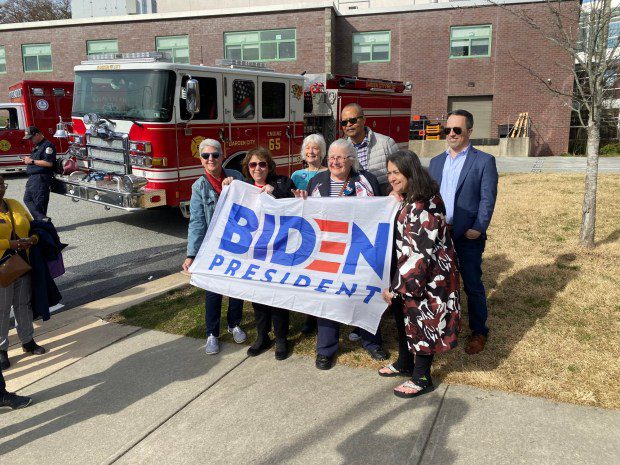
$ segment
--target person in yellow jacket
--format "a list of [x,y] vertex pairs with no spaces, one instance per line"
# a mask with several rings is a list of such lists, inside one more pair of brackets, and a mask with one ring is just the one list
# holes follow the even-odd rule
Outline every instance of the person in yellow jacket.
[[[8,337],[11,306],[13,310],[17,324],[17,331],[24,352],[40,355],[45,353],[45,349],[37,344],[34,340],[33,314],[31,306],[31,275],[27,273],[6,287],[0,287],[0,368],[4,370],[10,367],[7,351],[9,346]],[[31,216],[24,206],[17,200],[4,198],[7,187],[4,178],[0,175],[0,256],[3,257],[9,253],[9,249],[15,251],[27,260],[28,249],[39,241],[36,236],[29,236]],[[13,227],[16,232],[13,238]]]

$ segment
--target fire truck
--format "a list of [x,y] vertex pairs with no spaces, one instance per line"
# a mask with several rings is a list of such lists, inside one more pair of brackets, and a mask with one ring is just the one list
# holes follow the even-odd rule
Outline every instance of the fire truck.
[[60,173],[56,175],[53,191],[66,196],[128,211],[135,211],[162,206],[180,207],[183,214],[187,217],[192,183],[204,173],[199,157],[199,145],[205,137],[221,141],[225,167],[239,169],[243,158],[249,149],[262,145],[271,151],[279,173],[289,175],[301,166],[300,151],[303,138],[310,133],[323,133],[328,143],[339,137],[338,119],[342,106],[356,101],[365,109],[368,125],[378,132],[388,134],[405,147],[408,142],[411,96],[402,82],[329,75],[298,75],[277,73],[257,63],[223,60],[214,67],[172,63],[159,51],[127,54],[107,54],[95,56],[75,67],[75,85],[71,124],[59,123],[57,135],[66,135],[71,146]]
[[31,154],[32,147],[30,141],[23,140],[24,132],[28,126],[34,125],[38,127],[48,139],[52,141],[60,154],[67,151],[68,145],[66,140],[53,138],[59,116],[67,121],[71,118],[71,110],[73,94],[73,82],[25,80],[13,85],[9,89],[9,103],[0,103],[0,172],[22,171],[26,169],[21,157]]

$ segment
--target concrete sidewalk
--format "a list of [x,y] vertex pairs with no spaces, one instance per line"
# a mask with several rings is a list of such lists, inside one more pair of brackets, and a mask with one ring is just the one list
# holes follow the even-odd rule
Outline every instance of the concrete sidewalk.
[[100,301],[56,315],[37,330],[37,339],[51,350],[42,357],[23,357],[16,342],[10,353],[13,366],[5,373],[9,389],[34,398],[34,404],[25,410],[0,412],[0,454],[3,464],[150,464],[154,463],[265,464],[518,464],[616,464],[620,458],[620,412],[557,403],[535,398],[454,385],[439,385],[435,392],[417,399],[401,400],[390,392],[400,380],[378,377],[373,371],[337,366],[326,373],[315,369],[312,358],[293,356],[281,363],[274,360],[272,351],[255,358],[247,358],[245,346],[222,344],[223,351],[215,356],[204,356],[203,341],[105,322],[104,316],[188,282],[186,276],[174,275]]

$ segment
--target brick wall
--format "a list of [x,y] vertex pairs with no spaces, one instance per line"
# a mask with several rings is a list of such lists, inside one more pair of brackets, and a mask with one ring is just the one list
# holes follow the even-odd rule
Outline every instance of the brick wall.
[[[190,63],[210,65],[223,56],[223,32],[283,28],[297,28],[297,60],[288,62],[272,62],[267,65],[278,71],[296,73],[307,71],[311,73],[325,72],[331,64],[332,72],[413,82],[413,113],[435,118],[445,116],[450,96],[493,96],[492,128],[494,132],[499,124],[514,123],[519,112],[529,111],[536,142],[535,155],[558,154],[567,150],[570,115],[570,110],[560,99],[550,94],[527,67],[565,92],[572,90],[571,59],[504,8],[487,6],[481,7],[419,11],[395,14],[338,16],[330,9],[317,9],[282,13],[140,21],[1,31],[0,44],[6,46],[7,74],[0,74],[0,102],[7,99],[4,89],[22,79],[73,79],[73,67],[86,57],[86,40],[117,38],[120,52],[155,50],[155,36],[189,34]],[[491,56],[487,58],[449,59],[450,26],[492,24]],[[373,30],[392,30],[391,62],[352,64],[352,33]],[[53,73],[24,73],[21,60],[21,43],[52,43]],[[523,8],[542,21],[550,20],[546,5],[542,3],[509,6],[516,9]],[[332,45],[325,43],[326,38],[332,37]]]
[[[505,9],[493,6],[447,10],[434,10],[382,15],[340,17],[334,41],[334,50],[336,57],[336,73],[410,81],[413,85],[412,113],[425,115],[432,119],[445,117],[448,109],[448,98],[452,96],[493,96],[492,125],[492,137],[497,137],[497,125],[515,122],[519,112],[529,112],[535,141],[534,155],[555,155],[567,151],[570,111],[564,100],[551,94],[533,73],[545,79],[564,92],[570,93],[573,81],[569,70],[571,65],[570,57],[526,25],[516,16]],[[450,26],[492,24],[491,57],[449,59]],[[353,32],[392,30],[391,62],[351,64]],[[509,7],[515,9],[523,9],[544,24],[551,20],[545,3]]]
[[[73,67],[86,59],[86,41],[100,39],[118,39],[119,52],[155,51],[156,36],[189,35],[190,63],[197,64],[213,65],[216,59],[223,58],[223,42],[224,32],[286,28],[296,28],[297,44],[297,57],[296,61],[266,62],[268,66],[280,72],[300,73],[305,70],[309,72],[324,72],[325,64],[325,9],[318,9],[281,14],[230,16],[153,21],[139,21],[33,29],[1,31],[0,44],[6,46],[7,74],[0,74],[0,101],[6,101],[8,86],[23,79],[36,79],[73,80]],[[51,43],[53,72],[23,73],[21,45],[29,43]]]

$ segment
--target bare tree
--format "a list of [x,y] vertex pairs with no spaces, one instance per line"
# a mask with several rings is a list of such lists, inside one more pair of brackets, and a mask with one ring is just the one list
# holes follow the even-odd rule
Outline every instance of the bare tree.
[[601,126],[605,111],[615,96],[612,89],[615,85],[618,68],[618,30],[610,34],[610,24],[616,17],[620,23],[620,0],[613,0],[616,5],[612,5],[612,0],[545,0],[547,17],[543,18],[533,15],[531,10],[487,0],[491,3],[501,7],[518,17],[531,28],[571,57],[572,64],[566,69],[574,75],[574,88],[572,94],[554,87],[552,83],[536,73],[534,67],[528,66],[528,70],[551,92],[562,98],[572,106],[587,134],[586,153],[587,160],[585,182],[585,190],[582,207],[582,220],[579,237],[580,243],[586,247],[595,247],[596,206],[599,152],[601,136]]
[[0,0],[0,23],[4,24],[63,19],[71,18],[71,0]]

